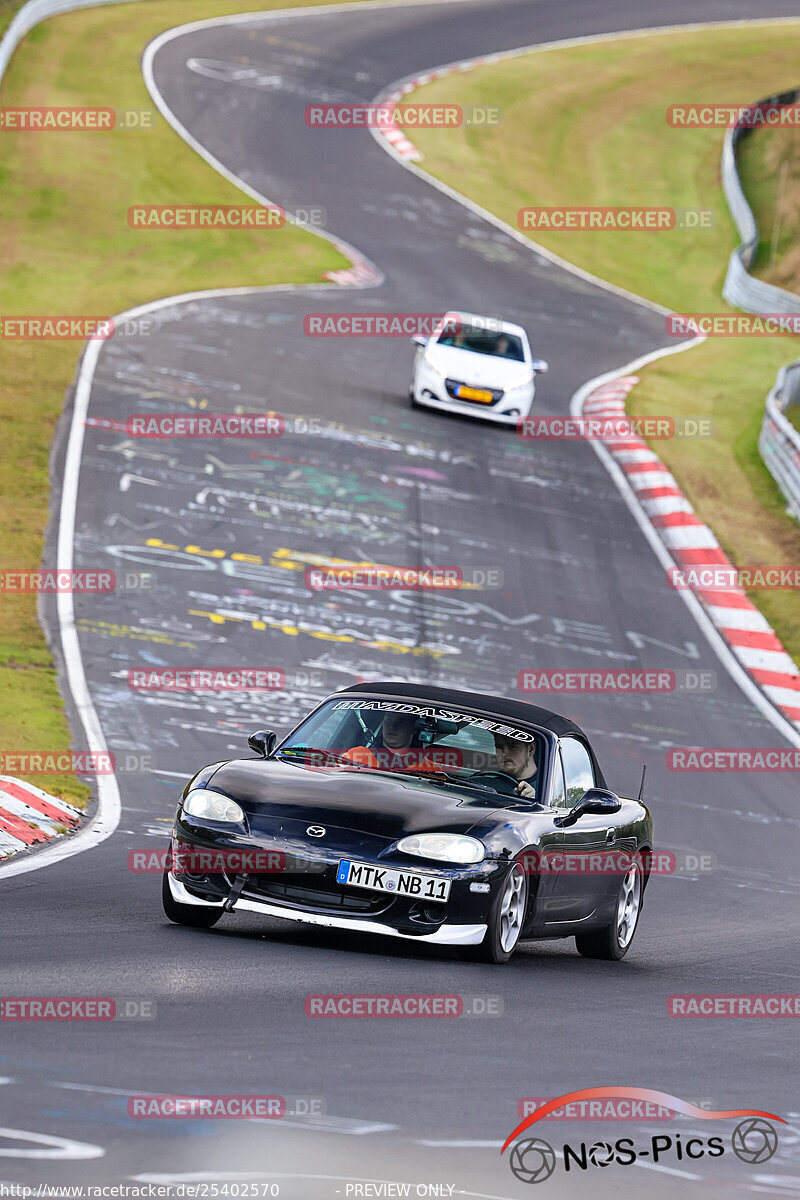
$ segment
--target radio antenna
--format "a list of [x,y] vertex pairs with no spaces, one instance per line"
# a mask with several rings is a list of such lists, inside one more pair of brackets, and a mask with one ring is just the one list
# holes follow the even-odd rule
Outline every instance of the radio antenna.
[[638,796],[638,800],[641,802],[643,799],[645,778],[646,774],[646,763],[643,767],[641,781]]

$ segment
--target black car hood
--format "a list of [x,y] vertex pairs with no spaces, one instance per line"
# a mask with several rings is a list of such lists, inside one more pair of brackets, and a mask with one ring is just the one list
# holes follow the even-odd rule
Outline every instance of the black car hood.
[[251,830],[256,833],[275,828],[276,821],[322,823],[327,827],[351,830],[391,840],[426,831],[466,833],[478,826],[492,827],[503,820],[501,812],[514,799],[496,793],[453,788],[429,783],[424,779],[368,770],[343,770],[332,768],[313,768],[272,760],[233,760],[218,767],[206,785],[236,800],[246,812]]

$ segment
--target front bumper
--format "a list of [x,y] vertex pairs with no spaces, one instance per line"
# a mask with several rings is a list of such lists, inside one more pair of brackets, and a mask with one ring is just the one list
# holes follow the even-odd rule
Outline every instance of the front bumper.
[[[508,864],[504,860],[486,859],[476,865],[443,867],[424,861],[396,857],[389,840],[376,834],[329,827],[324,843],[309,845],[305,820],[257,814],[261,828],[247,830],[247,834],[223,832],[178,810],[173,831],[169,885],[177,902],[211,906],[229,911],[250,911],[300,922],[441,944],[466,945],[480,943],[486,930],[492,906],[506,876]],[[339,884],[336,876],[341,859],[355,860],[376,866],[412,870],[451,880],[450,896],[446,902]],[[267,861],[243,861],[246,854],[267,854]],[[227,866],[218,855],[231,854]],[[212,863],[202,856],[210,854],[218,856]]]
[[[448,393],[445,378],[430,369],[423,360],[416,367],[412,387],[416,404],[506,425],[515,425],[519,419],[529,416],[533,403],[535,389],[534,384],[504,392],[502,399],[490,405],[472,401],[459,401]],[[514,415],[508,410],[515,410]]]
[[[487,928],[486,924],[442,924],[433,932],[412,933],[403,931],[378,921],[315,913],[240,896],[233,905],[231,911],[251,911],[271,916],[313,925],[402,938],[441,945],[476,945],[482,942]],[[179,903],[209,908],[223,909],[225,901],[214,902],[199,898],[191,893],[184,884],[170,873],[167,878],[173,899]]]

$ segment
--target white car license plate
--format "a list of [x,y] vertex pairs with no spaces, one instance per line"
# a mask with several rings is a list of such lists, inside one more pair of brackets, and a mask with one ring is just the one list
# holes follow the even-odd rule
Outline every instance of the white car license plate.
[[443,901],[448,899],[451,884],[450,880],[413,872],[381,868],[348,860],[340,860],[337,872],[337,881],[341,884],[425,899]]

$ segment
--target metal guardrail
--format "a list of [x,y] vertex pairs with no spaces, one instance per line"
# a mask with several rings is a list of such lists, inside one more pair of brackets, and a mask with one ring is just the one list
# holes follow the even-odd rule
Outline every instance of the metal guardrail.
[[759,440],[759,450],[763,460],[787,501],[787,512],[800,521],[800,432],[792,426],[784,414],[790,406],[800,403],[800,360],[780,369],[774,386],[766,399],[766,407]]
[[[758,313],[791,313],[800,311],[800,296],[755,278],[749,272],[759,244],[759,232],[754,216],[742,189],[737,166],[737,151],[741,142],[758,127],[737,125],[728,129],[724,139],[721,166],[721,178],[726,200],[742,241],[731,255],[722,295],[727,302],[746,311]],[[755,109],[791,104],[800,96],[800,87],[755,102],[750,108]]]
[[[755,218],[743,191],[737,169],[737,151],[742,140],[753,133],[757,126],[740,126],[727,129],[724,141],[721,167],[722,183],[728,205],[742,240],[731,256],[722,295],[727,302],[746,311],[758,313],[800,313],[800,296],[755,278],[749,272],[758,248],[759,232]],[[785,412],[791,405],[800,403],[800,360],[780,369],[775,384],[768,396],[758,444],[761,457],[787,501],[787,512],[800,521],[800,434],[786,418]],[[800,87],[758,101],[752,109],[793,104],[800,96]]]
[[0,80],[2,80],[15,49],[30,30],[47,18],[81,8],[85,8],[129,1],[127,0],[30,0],[14,16],[0,42]]

